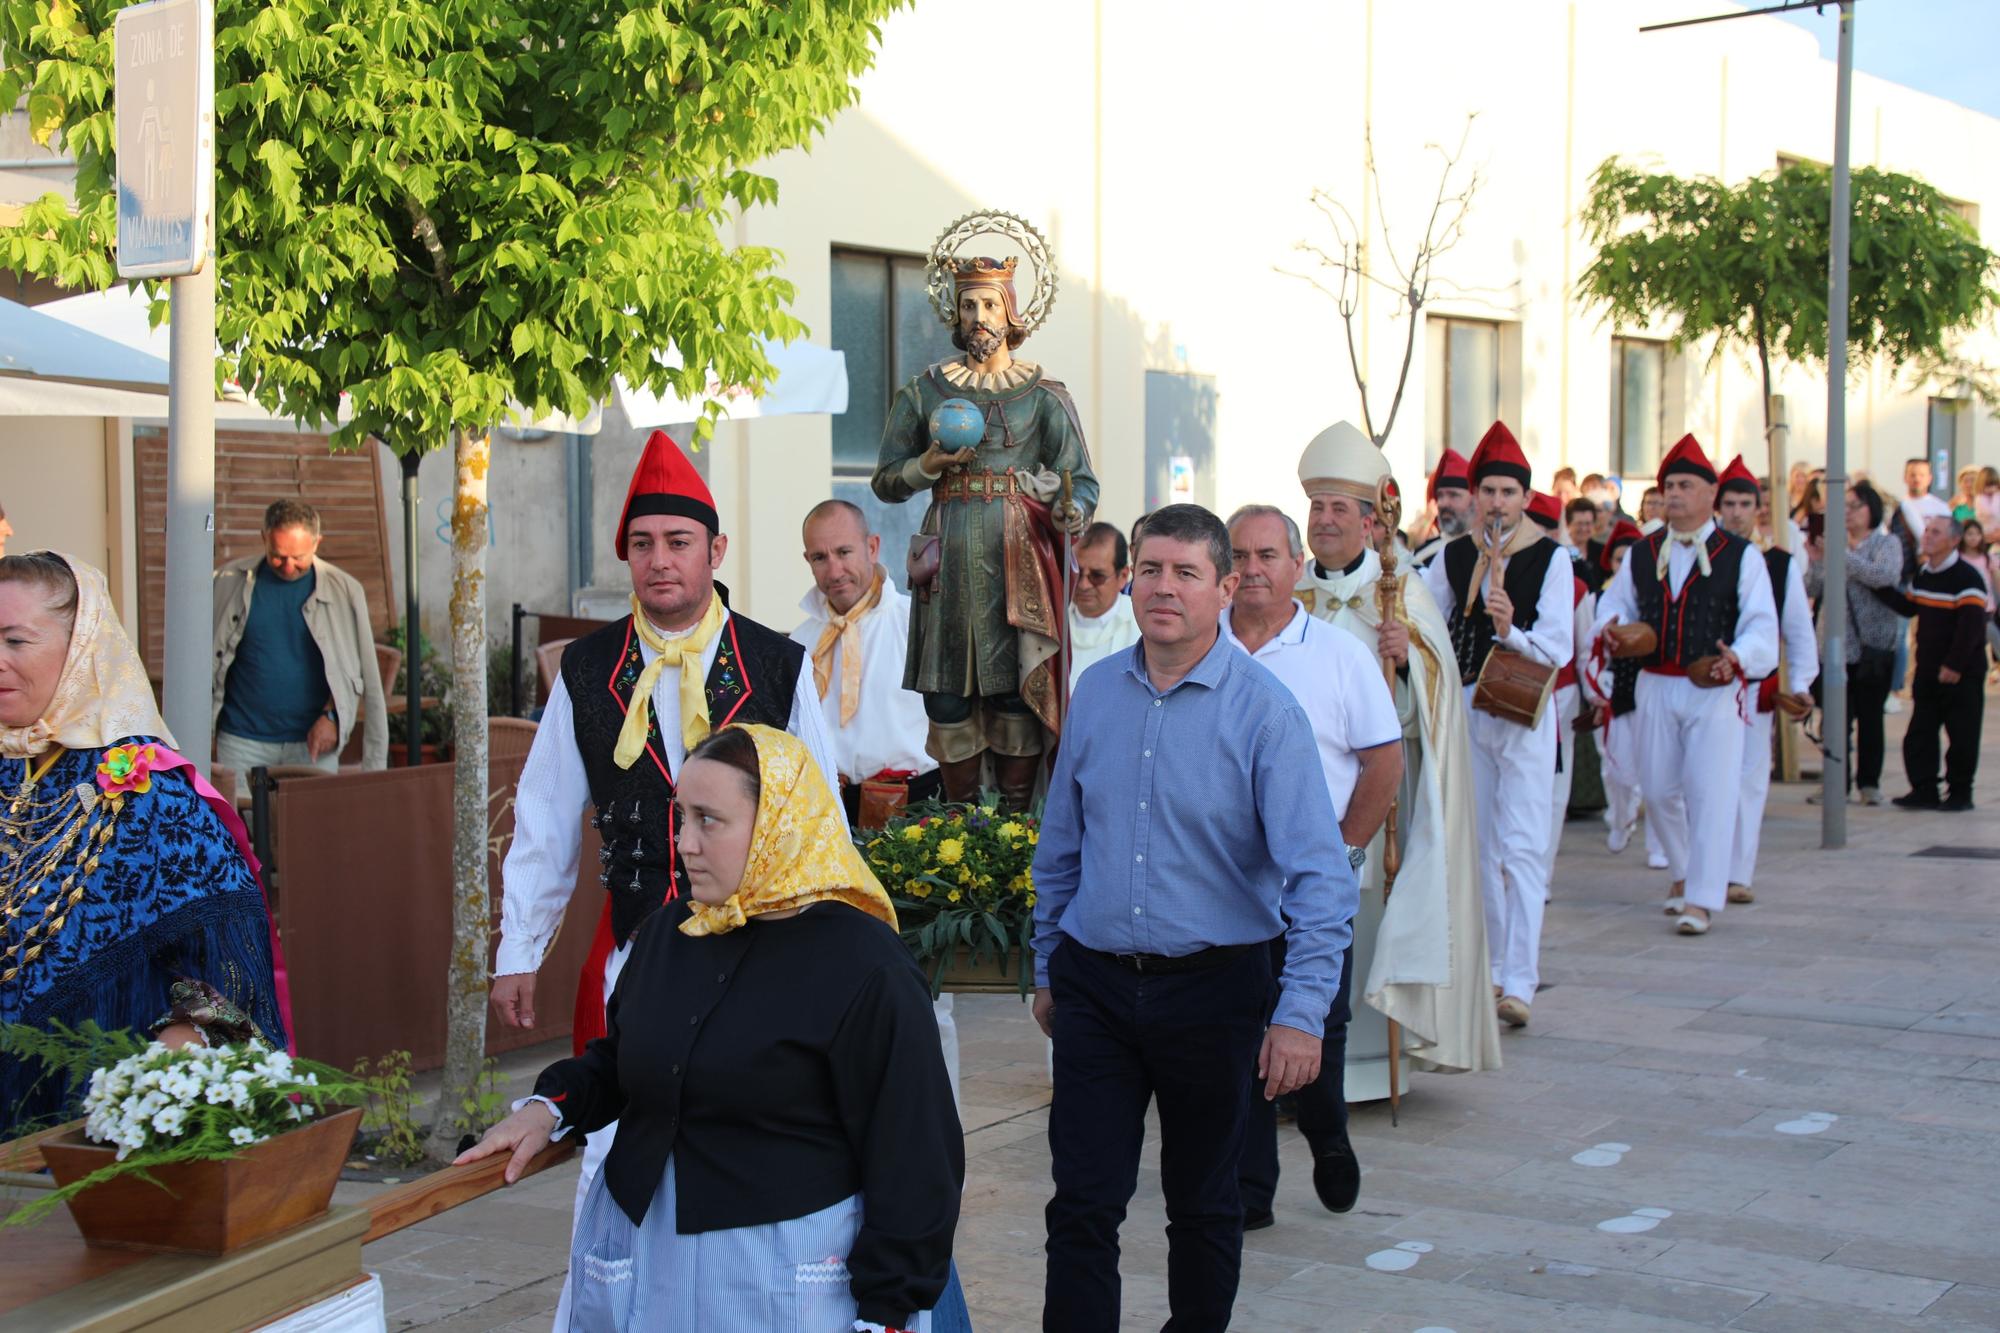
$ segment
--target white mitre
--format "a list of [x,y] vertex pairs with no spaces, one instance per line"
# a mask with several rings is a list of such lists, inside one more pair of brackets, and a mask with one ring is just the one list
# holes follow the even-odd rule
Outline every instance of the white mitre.
[[1390,464],[1382,451],[1357,427],[1347,421],[1339,421],[1317,434],[1303,451],[1298,468],[1300,483],[1308,496],[1325,493],[1344,495],[1379,507],[1386,487],[1388,496],[1399,498]]

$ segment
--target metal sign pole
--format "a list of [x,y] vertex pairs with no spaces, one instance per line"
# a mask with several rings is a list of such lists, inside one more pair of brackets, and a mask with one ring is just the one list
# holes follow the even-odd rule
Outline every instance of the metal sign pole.
[[205,776],[209,769],[213,687],[212,642],[212,573],[215,567],[215,458],[214,454],[215,272],[211,261],[197,273],[171,281],[171,337],[167,485],[164,714],[181,750]]
[[1822,778],[1822,848],[1837,849],[1846,844],[1846,798],[1848,735],[1846,651],[1847,601],[1845,503],[1847,485],[1845,432],[1850,230],[1850,126],[1854,9],[1853,0],[1840,0],[1835,139],[1830,227],[1827,444],[1825,488],[1826,521],[1824,587],[1822,611],[1823,662],[1822,725],[1825,750]]
[[114,21],[117,193],[117,266],[121,278],[170,279],[170,362],[167,484],[163,714],[180,750],[204,776],[209,771],[213,690],[211,589],[215,550],[214,381],[215,377],[214,132],[214,32],[212,0],[157,0],[121,9]]

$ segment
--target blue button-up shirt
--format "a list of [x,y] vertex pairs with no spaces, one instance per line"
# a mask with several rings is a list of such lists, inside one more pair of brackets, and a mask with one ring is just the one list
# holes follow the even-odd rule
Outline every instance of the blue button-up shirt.
[[1222,636],[1183,680],[1162,694],[1146,675],[1143,643],[1090,667],[1077,684],[1050,787],[1034,866],[1036,980],[1046,986],[1048,959],[1064,934],[1094,951],[1180,956],[1214,946],[1255,943],[1286,934],[1288,952],[1273,1022],[1319,1035],[1338,984],[1358,898],[1358,884],[1344,854],[1309,721],[1299,704],[1273,674]]

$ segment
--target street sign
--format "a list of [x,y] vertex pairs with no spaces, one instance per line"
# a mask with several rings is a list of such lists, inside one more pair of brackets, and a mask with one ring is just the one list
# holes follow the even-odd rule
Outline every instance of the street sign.
[[213,199],[213,89],[212,0],[154,0],[120,10],[114,22],[116,151],[118,212],[117,265],[121,277],[178,277],[200,272],[208,255]]

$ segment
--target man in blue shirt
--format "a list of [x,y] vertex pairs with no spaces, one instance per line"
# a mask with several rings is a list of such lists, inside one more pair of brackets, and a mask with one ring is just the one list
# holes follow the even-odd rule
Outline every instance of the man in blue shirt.
[[[1358,897],[1306,714],[1277,678],[1220,635],[1220,615],[1235,590],[1228,529],[1200,506],[1173,505],[1148,517],[1135,558],[1133,596],[1142,642],[1089,668],[1078,683],[1047,801],[1036,860],[1035,1018],[1054,1041],[1055,1094],[1049,1124],[1055,1194],[1049,1205],[1044,1329],[1098,1332],[1119,1327],[1118,1231],[1135,1186],[1149,1100],[1160,1102],[1162,1184],[1168,1218],[1170,1327],[1195,1333],[1227,1328],[1240,1273],[1243,1214],[1237,1179],[1254,1073],[1267,1100],[1294,1090],[1317,1076],[1325,1018],[1337,988]],[[1283,935],[1288,948],[1273,1013],[1270,942]]]

